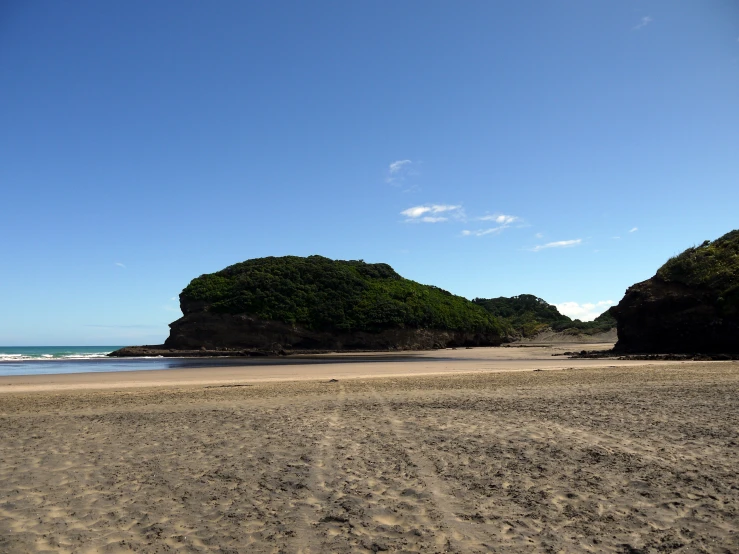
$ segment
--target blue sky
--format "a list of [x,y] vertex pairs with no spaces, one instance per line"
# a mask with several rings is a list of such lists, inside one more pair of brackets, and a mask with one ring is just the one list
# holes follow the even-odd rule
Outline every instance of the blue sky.
[[627,286],[650,277],[669,256],[738,227],[739,187],[739,8],[734,1],[512,2],[365,1],[259,2],[55,2],[5,2],[0,9],[0,237],[0,345],[161,343],[168,334],[167,324],[180,316],[177,295],[192,278],[249,258],[293,254],[390,263],[403,276],[471,298],[536,294],[574,317],[590,318],[621,298]]

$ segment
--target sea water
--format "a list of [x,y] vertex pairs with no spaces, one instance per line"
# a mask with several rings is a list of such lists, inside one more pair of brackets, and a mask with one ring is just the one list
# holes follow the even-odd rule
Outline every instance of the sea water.
[[0,361],[52,360],[66,360],[85,359],[104,358],[111,352],[122,347],[118,346],[36,346],[14,347],[6,347],[0,346]]
[[179,358],[165,357],[111,358],[106,356],[120,346],[50,346],[4,347],[0,346],[0,376],[106,372],[218,367],[231,366],[245,367],[250,366],[341,363],[353,362],[410,361],[426,359],[409,356],[367,356],[355,355],[350,357],[336,356],[314,356],[308,359],[300,357],[213,357]]
[[147,357],[133,358],[108,358],[108,354],[121,346],[110,346],[50,346],[0,347],[0,376],[19,375],[35,375],[52,374],[148,370],[169,369],[187,367],[226,365],[236,362],[230,358],[225,365],[217,360],[204,358],[192,360],[177,358]]

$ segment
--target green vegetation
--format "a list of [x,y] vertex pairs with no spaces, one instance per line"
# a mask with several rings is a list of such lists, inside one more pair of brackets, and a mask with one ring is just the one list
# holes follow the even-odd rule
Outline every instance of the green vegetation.
[[472,301],[510,325],[516,332],[524,337],[530,337],[548,328],[557,331],[573,334],[594,334],[607,331],[616,326],[616,322],[609,310],[591,322],[583,322],[578,319],[574,320],[560,313],[556,307],[533,295],[525,294],[508,298],[504,297],[489,299],[476,298]]
[[689,248],[680,254],[669,259],[657,272],[656,276],[666,282],[680,283],[689,286],[707,289],[713,293],[716,305],[724,316],[734,316],[739,315],[739,230],[734,230],[713,241],[706,241],[699,246]]
[[436,287],[424,285],[402,278],[388,264],[368,264],[362,261],[336,261],[320,256],[299,257],[298,256],[254,258],[215,273],[203,275],[193,280],[180,295],[183,305],[189,302],[204,303],[211,312],[249,314],[262,319],[298,324],[312,330],[355,331],[379,332],[386,329],[417,328],[494,333],[503,337],[509,330],[496,317],[468,300]]

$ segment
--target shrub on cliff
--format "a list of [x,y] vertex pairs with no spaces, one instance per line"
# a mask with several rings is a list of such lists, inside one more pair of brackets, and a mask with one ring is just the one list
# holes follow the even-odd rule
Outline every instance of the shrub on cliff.
[[337,261],[319,256],[300,257],[287,256],[254,259],[233,265],[215,273],[201,276],[193,280],[180,295],[183,312],[190,301],[203,304],[210,312],[251,315],[261,319],[297,324],[315,331],[363,331],[378,332],[386,329],[417,328],[506,334],[506,327],[494,316],[468,300],[436,287],[424,285],[402,278],[387,264],[368,264],[362,261]]
[[689,248],[680,254],[669,259],[657,272],[656,277],[664,281],[680,283],[688,286],[711,290],[713,294],[716,305],[724,315],[739,315],[739,230],[734,230],[713,241],[706,241],[699,246]]

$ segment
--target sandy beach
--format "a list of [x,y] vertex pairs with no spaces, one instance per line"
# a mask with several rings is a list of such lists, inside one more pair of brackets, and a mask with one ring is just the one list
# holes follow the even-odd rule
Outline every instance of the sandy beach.
[[613,360],[571,360],[559,354],[573,346],[558,346],[460,350],[422,353],[413,361],[342,363],[253,367],[0,378],[0,552],[213,552],[232,553],[253,552],[739,552],[739,362],[632,362]]
[[[136,387],[205,385],[274,382],[282,381],[411,376],[497,371],[527,371],[533,369],[566,369],[572,367],[602,367],[604,360],[570,360],[564,353],[570,351],[611,349],[614,343],[588,344],[566,343],[539,345],[515,345],[494,348],[450,349],[416,352],[365,352],[248,359],[244,366],[204,366],[158,370],[36,375],[0,376],[0,394],[10,392],[53,391],[88,389],[116,389]],[[612,360],[605,365],[638,365],[644,362]]]

